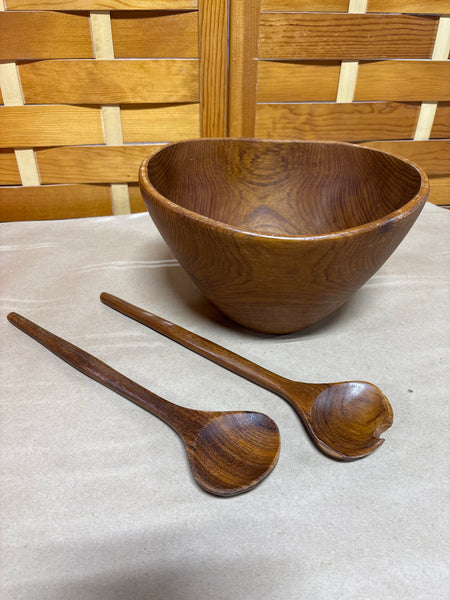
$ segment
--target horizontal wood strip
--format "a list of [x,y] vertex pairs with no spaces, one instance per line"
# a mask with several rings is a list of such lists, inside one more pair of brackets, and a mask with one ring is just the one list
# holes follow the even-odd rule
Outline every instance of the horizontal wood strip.
[[316,140],[324,139],[328,140],[361,141],[377,139],[412,139],[419,111],[419,105],[394,103],[321,103],[287,104],[257,104],[256,109],[256,119],[255,136],[263,138],[288,139],[297,138],[301,139]]
[[446,176],[438,177],[430,177],[430,192],[429,201],[437,205],[446,206],[450,206],[450,175]]
[[433,140],[429,141],[376,141],[366,142],[364,145],[400,155],[414,162],[423,168],[428,175],[450,174],[450,140]]
[[198,60],[73,60],[43,61],[19,66],[19,70],[25,102],[32,103],[106,104],[135,103],[190,102],[199,101],[199,75]]
[[0,60],[46,59],[51,58],[93,58],[89,20],[87,15],[70,14],[54,12],[16,12],[0,11]]
[[407,13],[450,14],[450,0],[368,0],[368,12],[394,12]]
[[[382,13],[406,13],[443,14],[450,13],[450,0],[368,0],[367,12]],[[284,11],[347,12],[349,0],[261,0],[261,11]]]
[[9,10],[83,10],[168,10],[173,9],[180,10],[197,8],[198,4],[198,0],[5,0],[6,6]]
[[395,58],[431,58],[438,21],[437,17],[425,17],[406,15],[291,13],[262,13],[260,21],[260,40],[259,58],[266,59],[274,58],[285,59],[337,59],[341,60]]
[[21,179],[14,151],[8,150],[0,149],[0,185],[21,184]]
[[198,58],[199,53],[198,42],[198,12],[172,13],[148,12],[144,13],[131,11],[125,12],[111,13],[111,25],[113,37],[114,51],[115,58]]
[[159,106],[129,108],[125,106],[121,111],[124,143],[163,142],[179,140],[186,138],[197,138],[200,134],[200,104],[186,104],[185,105]]
[[261,11],[290,11],[339,12],[347,12],[349,0],[261,0]]
[[42,183],[46,184],[55,183],[110,183],[138,182],[138,169],[145,156],[161,148],[161,145],[133,145],[129,146],[86,146],[53,148],[35,151]]
[[431,134],[430,138],[450,138],[450,103],[443,103],[438,105],[432,128]]
[[332,101],[336,99],[340,70],[340,62],[292,62],[258,61],[257,92],[256,97],[258,102],[275,102]]
[[130,208],[132,213],[145,212],[147,210],[144,202],[138,185],[132,185],[134,184],[128,186],[129,188]]
[[110,187],[105,185],[57,185],[55,186],[20,187],[0,187],[0,221],[15,221],[78,218],[85,217],[112,215]]
[[103,130],[100,110],[96,108],[54,105],[41,106],[0,107],[0,147],[13,148],[24,148],[48,146],[91,144],[103,144]]
[[450,61],[379,61],[381,62],[360,63],[354,98],[357,101],[382,101],[386,100],[401,101],[429,101],[450,100]]

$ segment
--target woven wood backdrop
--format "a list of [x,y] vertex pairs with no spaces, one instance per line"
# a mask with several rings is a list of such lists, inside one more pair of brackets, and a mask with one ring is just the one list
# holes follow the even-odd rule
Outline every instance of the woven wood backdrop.
[[0,220],[67,218],[145,211],[137,185],[138,163],[153,149],[169,141],[202,136],[245,136],[271,138],[330,139],[361,143],[399,153],[421,164],[431,178],[431,202],[449,207],[450,203],[450,0],[61,0],[0,0]]

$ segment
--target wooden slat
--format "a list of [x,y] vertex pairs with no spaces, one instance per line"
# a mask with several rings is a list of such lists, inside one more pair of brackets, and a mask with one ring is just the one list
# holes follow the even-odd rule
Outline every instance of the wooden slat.
[[[367,12],[384,13],[404,13],[445,14],[450,13],[450,0],[368,0],[368,7]],[[347,12],[348,6],[348,0],[261,0],[261,9],[264,11],[310,11]]]
[[228,107],[228,134],[233,137],[252,137],[254,136],[257,70],[258,38],[260,6],[260,0],[230,0],[230,30],[229,53],[229,84]]
[[450,0],[368,0],[368,12],[397,12],[404,13],[445,14],[450,13]]
[[435,204],[443,206],[450,206],[450,175],[445,176],[437,177],[430,177],[430,192],[429,201]]
[[84,15],[71,14],[52,12],[12,12],[0,11],[0,60],[44,59],[53,58],[88,58],[93,57],[88,17]]
[[200,0],[199,9],[200,72],[201,106],[201,136],[206,137],[222,137],[227,135],[227,103],[228,51],[228,0]]
[[420,106],[412,104],[384,103],[326,103],[314,104],[258,104],[256,108],[256,137],[267,138],[290,139],[294,138],[314,140],[326,139],[330,140],[360,141],[378,139],[410,139],[413,133]]
[[450,138],[450,103],[443,103],[438,105],[431,133],[431,138]]
[[199,101],[198,60],[167,60],[77,60],[43,61],[21,65],[19,69],[25,101],[29,103],[105,104],[134,103],[188,102]]
[[163,146],[157,145],[131,145],[129,146],[85,146],[52,148],[35,151],[42,183],[46,184],[57,183],[81,183],[138,182],[138,169],[144,157]]
[[112,212],[109,186],[103,185],[59,185],[55,186],[19,187],[0,187],[0,221],[13,221],[75,218],[110,215]]
[[166,10],[173,9],[180,10],[197,8],[198,0],[4,0],[8,9],[13,10],[90,10]]
[[307,13],[262,13],[260,23],[260,43],[259,58],[300,59],[338,59],[343,60],[389,58],[431,58],[437,25],[437,18],[405,15],[388,15]]
[[53,105],[46,106],[34,106],[0,107],[0,147],[26,148],[47,146],[93,144],[103,143],[103,133],[100,110],[95,108]]
[[125,106],[121,111],[124,143],[164,142],[199,137],[200,131],[200,123],[199,104],[172,105],[160,105],[129,108]]
[[147,209],[144,202],[138,185],[129,185],[129,190],[131,213],[146,212]]
[[198,49],[198,12],[167,13],[163,12],[129,12],[111,13],[111,24],[113,36],[115,58],[197,58],[199,54]]
[[261,0],[261,11],[312,11],[319,12],[323,11],[328,12],[347,12],[348,4],[348,0]]
[[0,149],[0,185],[8,185],[21,184],[21,179],[15,155],[14,151],[4,149]]
[[366,142],[364,145],[382,150],[403,156],[419,165],[425,170],[428,175],[440,175],[450,173],[450,140],[433,140],[429,141],[376,141]]
[[258,61],[257,92],[256,98],[258,102],[291,102],[314,101],[330,101],[335,100],[338,86],[340,67],[340,62],[321,62],[307,61],[303,62],[267,61]]
[[379,61],[381,62],[360,63],[354,99],[358,101],[382,101],[386,100],[403,101],[429,101],[450,100],[450,61]]

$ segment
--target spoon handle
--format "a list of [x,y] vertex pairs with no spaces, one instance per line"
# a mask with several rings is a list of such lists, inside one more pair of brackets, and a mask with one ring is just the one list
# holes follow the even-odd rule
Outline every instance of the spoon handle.
[[291,381],[272,372],[205,338],[198,335],[171,322],[108,293],[104,292],[99,296],[103,303],[164,335],[199,354],[264,388],[285,397],[285,390]]
[[191,411],[170,402],[160,397],[118,372],[102,361],[78,347],[48,331],[19,314],[12,312],[7,317],[12,324],[33,338],[60,358],[84,374],[102,384],[161,419],[175,429],[179,417],[186,418]]

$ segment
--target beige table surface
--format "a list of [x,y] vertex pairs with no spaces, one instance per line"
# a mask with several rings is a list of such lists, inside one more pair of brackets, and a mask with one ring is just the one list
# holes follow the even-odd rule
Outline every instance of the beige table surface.
[[[2,567],[0,597],[4,600],[375,600],[448,600],[450,587],[449,574],[449,399],[450,213],[428,203],[411,232],[384,267],[338,312],[320,325],[298,334],[271,337],[252,333],[231,324],[206,302],[175,261],[147,214],[53,222],[6,223],[1,225],[1,485]],[[165,398],[196,409],[252,409],[266,412],[277,421],[283,440],[278,467],[255,491],[224,500],[204,493],[193,481],[180,440],[166,424],[79,373],[7,322],[6,313],[15,310],[85,349]],[[306,381],[368,380],[378,385],[390,399],[396,415],[393,427],[385,433],[386,443],[370,457],[351,463],[332,462],[312,446],[293,410],[279,398],[99,303],[100,291],[109,291],[192,329],[285,376]]]

